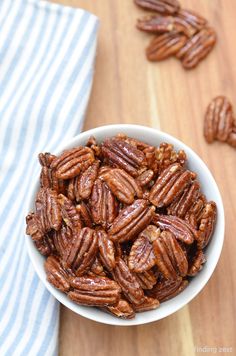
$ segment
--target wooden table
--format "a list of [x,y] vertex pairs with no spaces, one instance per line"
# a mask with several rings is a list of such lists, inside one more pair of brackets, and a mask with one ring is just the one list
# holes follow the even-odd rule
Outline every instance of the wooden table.
[[96,14],[101,21],[98,44],[98,53],[93,88],[84,129],[112,123],[131,123],[147,125],[167,132],[182,140],[199,154],[210,168],[215,177],[223,197],[226,217],[226,232],[224,248],[218,265],[210,281],[201,293],[187,306],[168,318],[148,325],[133,327],[115,327],[99,324],[79,316],[64,307],[61,306],[60,355],[65,356],[83,355],[81,356],[113,356],[150,356],[195,355],[197,347],[226,347],[233,348],[231,354],[236,355],[236,309],[235,305],[236,291],[236,221],[236,191],[235,187],[236,159],[236,150],[224,144],[216,143],[208,146],[203,138],[202,131],[204,111],[209,101],[218,94],[226,94],[233,102],[236,111],[236,49],[235,44],[236,22],[236,0],[182,0],[182,5],[203,13],[217,29],[218,37],[217,46],[205,61],[194,70],[185,72],[177,60],[173,59],[153,64],[146,61],[144,54],[144,49],[150,38],[135,29],[136,18],[143,13],[134,5],[132,0],[54,0],[68,5],[79,6]]

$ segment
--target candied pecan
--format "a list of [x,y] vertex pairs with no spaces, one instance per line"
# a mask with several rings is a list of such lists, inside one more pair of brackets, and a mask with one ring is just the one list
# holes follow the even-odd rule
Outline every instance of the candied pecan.
[[231,132],[228,137],[227,143],[233,147],[236,148],[236,123],[234,119],[234,125]]
[[99,157],[101,153],[101,149],[98,143],[97,142],[96,138],[94,136],[90,136],[90,137],[87,142],[86,146],[91,148],[94,152],[95,156]]
[[159,227],[164,230],[170,231],[178,240],[182,241],[187,244],[190,244],[199,239],[199,235],[197,230],[191,225],[186,221],[182,219],[175,216],[171,216],[171,215],[168,216],[156,214],[153,218],[152,222]]
[[114,244],[108,237],[108,236],[105,231],[102,230],[98,230],[97,232],[98,238],[98,242],[100,258],[103,264],[108,270],[112,270],[115,266],[115,248]]
[[90,202],[91,213],[94,223],[100,225],[104,228],[108,228],[114,220],[118,213],[117,208],[117,202],[113,194],[106,184],[106,183],[97,178],[94,184],[91,195]]
[[207,25],[207,20],[201,16],[197,13],[191,10],[184,9],[180,9],[178,12],[177,16],[176,14],[176,19],[180,19],[189,24],[190,28],[194,29],[195,31],[195,32],[191,32],[190,36],[191,36],[196,32],[202,29]]
[[200,233],[198,241],[198,247],[201,248],[205,248],[208,244],[213,233],[214,227],[215,227],[216,217],[217,210],[215,202],[211,201],[207,203],[206,203],[201,216],[199,229]]
[[35,200],[36,214],[39,217],[41,226],[43,231],[46,232],[50,231],[52,229],[59,230],[61,226],[62,219],[59,205],[58,200],[57,193],[53,190],[49,188],[41,188],[38,193]]
[[119,284],[124,294],[127,298],[132,304],[141,304],[144,300],[144,293],[135,275],[129,269],[125,262],[120,258],[118,258],[116,262],[116,265],[112,272],[113,277],[115,281]]
[[157,309],[155,308],[159,307],[160,303],[157,299],[150,297],[145,296],[144,302],[142,304],[136,305],[134,307],[135,311],[138,312],[142,312]]
[[81,223],[80,216],[71,200],[69,199],[65,196],[61,194],[58,196],[58,200],[60,204],[62,218],[66,225],[70,227],[75,232],[81,229]]
[[150,147],[149,146],[148,144],[144,142],[139,140],[132,137],[127,136],[126,134],[120,133],[115,136],[115,137],[121,139],[137,148],[138,149],[142,151],[146,148]]
[[204,254],[202,250],[198,250],[191,263],[189,267],[188,273],[188,277],[189,276],[193,277],[194,276],[202,269],[203,265],[206,261],[205,255]]
[[184,252],[174,236],[169,232],[163,231],[157,239],[153,241],[153,250],[156,257],[156,263],[159,269],[162,273],[166,279],[174,279],[178,278],[178,274],[181,276],[186,276],[188,269],[188,262]]
[[136,195],[138,198],[142,198],[142,190],[138,183],[136,183],[135,179],[122,169],[118,169],[114,168],[116,169],[110,169],[102,174],[100,175],[100,179],[106,182],[107,186],[111,189],[112,193],[117,197],[117,199],[126,204],[132,204]]
[[134,241],[128,259],[128,264],[129,268],[135,272],[140,273],[148,270],[152,268],[155,264],[155,255],[154,255],[151,242],[158,237],[160,232],[157,227],[153,225],[149,225],[147,228],[140,233],[138,238]]
[[92,271],[87,274],[93,273],[94,275],[105,276],[107,275],[105,273],[103,267],[99,259],[96,257],[92,265],[90,271]]
[[98,248],[98,239],[96,231],[93,230],[85,226],[80,232],[75,233],[71,242],[67,249],[66,258],[66,266],[72,268],[78,276],[83,274],[90,268],[94,261],[97,254]]
[[99,161],[95,161],[95,162],[79,175],[71,179],[68,186],[68,197],[72,200],[80,201],[82,199],[87,199],[90,197],[94,183],[97,177],[98,173],[99,165]]
[[186,188],[180,198],[175,199],[168,208],[167,210],[169,215],[175,215],[181,218],[184,218],[187,212],[193,205],[197,199],[200,193],[199,192],[200,186],[199,182],[195,181],[193,183]]
[[187,212],[184,218],[185,220],[197,229],[198,229],[198,227],[202,211],[205,205],[206,201],[205,195],[201,194]]
[[174,280],[169,280],[162,278],[157,283],[152,290],[148,291],[147,292],[148,295],[155,298],[161,302],[163,302],[172,298],[176,296],[180,293],[186,288],[188,284],[188,280],[183,280],[180,276],[178,279]]
[[148,185],[152,180],[154,176],[154,171],[150,169],[149,169],[145,171],[139,175],[136,179],[137,183],[142,187],[144,187]]
[[161,143],[159,147],[155,150],[156,159],[158,163],[159,170],[159,174],[165,169],[169,166],[174,163],[178,163],[182,166],[184,166],[187,159],[185,152],[181,150],[177,152],[174,150],[173,145],[163,142],[165,143]]
[[145,9],[154,11],[165,14],[174,14],[180,9],[180,5],[178,1],[176,0],[134,0],[135,3],[139,6]]
[[49,256],[50,254],[54,254],[57,252],[54,243],[53,239],[50,233],[50,232],[46,234],[45,234],[41,240],[34,241],[35,245],[37,249],[41,254],[45,256]]
[[68,274],[65,270],[60,263],[59,259],[55,256],[49,256],[46,261],[44,265],[47,276],[47,280],[52,284],[58,289],[64,292],[68,292],[70,288],[69,278]]
[[76,206],[76,209],[79,214],[81,219],[84,226],[92,228],[93,225],[92,216],[90,209],[88,205],[82,201],[79,205]]
[[185,189],[191,182],[196,176],[192,172],[187,170],[184,171],[182,167],[179,163],[174,163],[165,169],[160,175],[152,187],[150,193],[149,198],[150,202],[159,208],[162,207],[167,206],[181,195],[181,194]]
[[144,153],[138,149],[134,146],[120,138],[116,137],[112,137],[114,138],[105,139],[101,146],[102,154],[106,161],[111,164],[119,168],[122,168],[130,174],[131,176],[136,177],[142,172],[142,168],[146,166],[146,161]]
[[101,307],[109,305],[115,305],[119,301],[120,295],[120,288],[118,284],[114,281],[106,277],[96,276],[84,276],[80,277],[70,278],[70,283],[74,290],[69,292],[68,295],[72,300],[79,304],[84,305],[88,305],[97,306]]
[[153,33],[163,33],[173,31],[174,27],[174,17],[170,16],[150,15],[137,20],[137,27],[139,30]]
[[28,214],[26,218],[26,234],[31,236],[31,238],[35,241],[39,241],[43,239],[44,235],[44,233],[41,225],[40,220],[36,214],[32,212]]
[[50,188],[54,190],[59,194],[60,193],[64,193],[65,191],[65,182],[62,180],[57,178],[54,170],[50,168],[52,161],[57,157],[49,153],[41,153],[38,155],[39,161],[42,167],[40,175],[40,186],[43,188]]
[[51,162],[50,168],[54,169],[56,173],[56,177],[62,179],[69,179],[74,177],[78,175],[82,171],[86,170],[95,160],[93,151],[91,148],[87,147],[78,146],[78,147],[66,150],[58,157]]
[[155,275],[152,270],[149,270],[142,273],[137,273],[135,274],[138,281],[142,289],[147,290],[152,289],[155,284],[156,284],[157,280],[157,279]]
[[188,40],[179,50],[176,54],[176,57],[182,61],[182,64],[185,69],[191,69],[195,67],[199,62],[207,56],[214,46],[216,41],[216,35],[215,30],[209,27],[205,27]]
[[208,143],[212,143],[214,139],[221,141],[227,141],[229,136],[232,131],[234,122],[232,106],[228,99],[224,96],[217,96],[212,100],[208,106],[205,116],[204,127],[204,134],[205,138]]
[[178,33],[174,32],[168,32],[154,37],[150,43],[146,50],[146,55],[148,60],[151,61],[160,61],[169,57],[176,54],[186,43],[187,41],[187,37],[183,34]]
[[121,210],[118,215],[109,228],[108,233],[110,237],[113,241],[117,241],[122,242],[130,240],[140,232],[147,227],[151,220],[153,216],[155,208],[153,206],[151,207],[148,206],[148,200],[136,199],[133,204]]
[[62,258],[63,260],[65,257],[67,252],[68,244],[71,243],[73,237],[73,233],[70,227],[66,225],[63,224],[60,230],[58,231],[54,231],[53,236],[53,241],[57,252]]
[[108,306],[104,308],[104,310],[116,316],[117,317],[124,319],[130,319],[134,318],[135,314],[135,313],[132,307],[126,300],[122,299],[120,299],[118,303],[116,305],[112,306]]

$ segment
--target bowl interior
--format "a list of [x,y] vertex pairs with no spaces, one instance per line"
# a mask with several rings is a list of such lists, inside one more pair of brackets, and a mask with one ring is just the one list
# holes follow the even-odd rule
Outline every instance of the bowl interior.
[[[70,300],[66,295],[55,288],[47,282],[44,267],[45,258],[38,252],[29,236],[26,236],[26,242],[29,255],[36,271],[39,277],[53,296],[70,309],[78,314],[95,321],[113,325],[126,325],[124,326],[144,324],[161,319],[169,315],[178,310],[193,299],[203,288],[212,274],[219,259],[222,248],[224,236],[224,216],[223,205],[219,190],[213,177],[209,170],[202,160],[188,147],[183,143],[175,138],[167,134],[157,130],[143,126],[133,125],[110,125],[99,127],[82,133],[72,139],[60,147],[54,154],[57,154],[66,149],[85,144],[91,135],[95,136],[98,141],[102,141],[106,137],[110,137],[121,132],[150,144],[157,146],[162,142],[167,142],[173,144],[177,150],[184,149],[188,157],[188,167],[197,173],[202,189],[208,200],[214,200],[217,205],[218,212],[216,225],[213,237],[206,250],[207,261],[202,271],[195,277],[191,281],[187,288],[180,294],[174,298],[161,304],[159,308],[155,310],[146,312],[138,313],[133,320],[122,320],[93,307],[87,307],[78,305]],[[27,211],[34,210],[34,199],[39,186],[39,182],[35,182],[30,197],[30,203]]]

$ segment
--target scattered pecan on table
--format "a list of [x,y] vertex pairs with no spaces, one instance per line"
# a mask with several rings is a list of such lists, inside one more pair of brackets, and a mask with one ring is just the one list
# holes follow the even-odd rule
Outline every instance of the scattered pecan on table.
[[208,25],[207,20],[197,13],[190,10],[182,9],[179,3],[174,0],[134,0],[135,3],[143,9],[152,11],[153,13],[137,20],[137,28],[141,31],[155,35],[146,50],[147,59],[151,61],[160,61],[172,56],[174,56],[182,62],[182,66],[186,69],[191,69],[195,67],[207,56],[214,46],[216,42],[216,33],[214,29]]
[[[208,201],[201,191],[201,187],[196,174],[188,169],[185,151],[175,151],[173,146],[167,143],[162,143],[156,147],[122,134],[118,134],[98,144],[95,138],[90,138],[87,145],[66,150],[58,156],[42,152],[38,157],[41,165],[40,187],[35,199],[35,209],[26,216],[26,233],[30,235],[37,249],[46,257],[45,266],[48,281],[75,302],[82,305],[96,307],[117,317],[128,319],[133,318],[136,313],[156,309],[160,303],[179,294],[202,268],[206,260],[204,252],[213,234],[217,212],[216,203]],[[229,136],[219,123],[222,118],[221,112],[226,113],[227,128],[231,122],[232,107],[223,100],[217,102],[219,107],[218,111],[211,107],[209,112],[210,118],[209,124],[214,126],[214,135],[228,141]]]

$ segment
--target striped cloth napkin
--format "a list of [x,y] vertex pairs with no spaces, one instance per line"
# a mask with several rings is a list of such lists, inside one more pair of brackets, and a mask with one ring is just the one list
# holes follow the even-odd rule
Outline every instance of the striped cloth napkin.
[[37,161],[37,154],[42,151],[54,151],[61,142],[75,135],[81,130],[92,83],[98,21],[95,16],[81,9],[74,9],[38,0],[0,0],[0,194],[1,198],[0,211],[0,356],[29,355],[57,355],[57,347],[59,309],[58,304],[41,283],[33,269],[24,244],[25,217],[31,183],[39,176],[39,165]]

